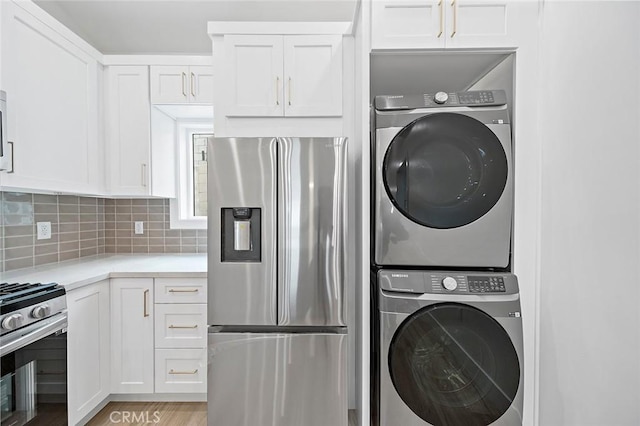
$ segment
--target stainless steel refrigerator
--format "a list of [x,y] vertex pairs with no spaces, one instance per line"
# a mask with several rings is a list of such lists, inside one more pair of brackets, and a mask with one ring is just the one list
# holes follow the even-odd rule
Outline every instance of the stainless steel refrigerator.
[[345,269],[346,234],[346,138],[211,138],[208,147],[208,263],[208,424],[219,426],[347,426],[347,347]]

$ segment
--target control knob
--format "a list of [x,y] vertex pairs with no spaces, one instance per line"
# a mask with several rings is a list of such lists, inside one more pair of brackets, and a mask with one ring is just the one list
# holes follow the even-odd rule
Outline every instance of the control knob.
[[437,92],[434,96],[434,102],[438,104],[443,104],[447,101],[449,97],[447,93],[445,92],[439,91],[441,92]]
[[12,330],[18,328],[22,325],[23,320],[23,316],[22,315],[18,313],[19,314],[13,314],[8,316],[3,319],[1,325],[2,329],[8,330]]
[[50,306],[46,304],[44,304],[34,308],[31,313],[31,316],[36,319],[41,319],[46,317],[50,314],[51,310]]
[[455,278],[454,278],[450,276],[446,276],[442,281],[442,285],[445,289],[449,291],[453,291],[457,289],[458,284]]

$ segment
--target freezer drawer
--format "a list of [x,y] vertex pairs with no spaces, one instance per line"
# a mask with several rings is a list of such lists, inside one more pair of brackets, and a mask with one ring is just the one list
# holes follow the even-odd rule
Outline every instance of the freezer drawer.
[[347,334],[257,333],[208,333],[208,424],[213,425],[238,426],[347,426],[347,381],[346,362]]

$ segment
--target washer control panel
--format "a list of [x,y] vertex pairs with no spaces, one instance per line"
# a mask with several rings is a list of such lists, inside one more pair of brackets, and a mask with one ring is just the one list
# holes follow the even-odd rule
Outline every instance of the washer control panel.
[[502,293],[506,292],[504,277],[498,276],[468,276],[467,279],[469,290],[469,292],[474,293]]
[[505,295],[518,293],[517,277],[509,273],[475,272],[452,271],[446,272],[411,270],[381,270],[377,272],[378,284],[382,290],[401,293],[427,294],[460,294],[475,295],[488,294]]
[[382,96],[376,96],[375,101],[375,108],[379,111],[386,111],[416,109],[423,108],[446,107],[475,106],[473,107],[490,106],[500,106],[506,104],[506,92],[503,90],[484,90],[480,91],[454,92],[445,92],[441,91],[434,94],[410,95]]

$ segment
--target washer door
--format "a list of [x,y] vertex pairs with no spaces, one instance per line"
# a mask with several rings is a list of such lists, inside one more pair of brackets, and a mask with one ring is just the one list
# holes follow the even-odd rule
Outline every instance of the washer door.
[[489,211],[499,201],[507,181],[508,170],[506,154],[499,139],[488,127],[476,119],[456,113],[437,113],[419,118],[402,129],[389,144],[383,163],[383,180],[388,195],[395,206],[406,216],[417,223],[432,228],[444,229],[460,227],[477,220]]
[[388,360],[391,378],[397,392],[406,405],[422,419],[432,425],[489,425],[504,414],[511,405],[518,390],[520,375],[519,360],[512,342],[504,328],[491,317],[477,308],[457,303],[442,303],[427,307],[410,316],[400,325],[390,345]]

